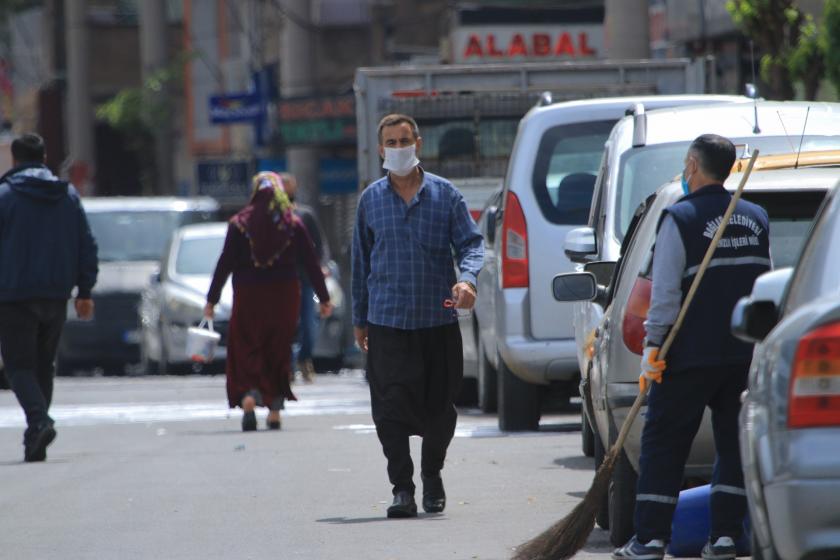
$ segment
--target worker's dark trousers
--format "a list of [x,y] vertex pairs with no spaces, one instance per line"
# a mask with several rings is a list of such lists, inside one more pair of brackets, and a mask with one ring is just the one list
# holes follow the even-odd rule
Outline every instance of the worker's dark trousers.
[[740,409],[740,394],[745,390],[749,365],[723,366],[685,370],[674,372],[666,370],[661,384],[653,383],[648,398],[646,419],[642,435],[640,465],[635,510],[635,525],[638,541],[645,543],[653,539],[670,540],[672,519],[683,480],[684,467],[694,438],[699,428],[706,405],[712,410],[712,421],[717,454],[711,485],[711,539],[716,540],[719,536],[740,537],[746,510],[746,499],[740,458],[738,416]]
[[53,422],[48,413],[53,391],[54,363],[61,332],[66,318],[67,300],[34,300],[30,301],[0,303],[0,347],[9,384],[25,413],[28,427],[24,435],[24,444],[28,443],[31,438],[44,424]]
[[453,437],[457,420],[457,412],[453,403],[463,379],[463,354],[461,334],[457,323],[435,327],[411,330],[406,330],[374,325],[368,326],[368,343],[367,372],[370,389],[373,420],[387,460],[387,471],[394,492],[407,491],[413,494],[415,490],[413,479],[414,467],[410,454],[409,435],[422,435],[421,475],[437,477],[443,467],[447,449]]

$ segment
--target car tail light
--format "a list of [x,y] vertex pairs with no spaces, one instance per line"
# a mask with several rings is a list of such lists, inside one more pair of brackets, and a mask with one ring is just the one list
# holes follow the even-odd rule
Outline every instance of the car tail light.
[[529,283],[527,236],[527,227],[525,217],[517,196],[508,190],[503,216],[502,261],[502,288],[527,288]]
[[644,277],[638,277],[631,291],[626,308],[622,324],[622,334],[624,343],[628,349],[637,354],[642,355],[645,335],[644,322],[647,316],[650,304],[652,281]]
[[840,425],[840,322],[835,322],[818,328],[803,336],[798,345],[792,369],[789,391],[789,401],[788,424],[789,428],[798,428]]

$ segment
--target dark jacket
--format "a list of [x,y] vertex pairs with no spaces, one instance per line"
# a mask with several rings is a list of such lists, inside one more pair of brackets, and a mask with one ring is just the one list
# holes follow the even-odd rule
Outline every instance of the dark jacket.
[[[769,249],[769,220],[765,209],[740,199],[717,247],[668,355],[668,369],[674,371],[689,368],[749,364],[752,356],[752,345],[740,341],[731,334],[730,320],[733,309],[740,298],[751,293],[755,278],[771,269]],[[708,185],[684,197],[665,211],[675,219],[686,251],[685,271],[682,282],[683,302],[732,197],[721,185]]]
[[27,164],[12,169],[0,178],[0,302],[19,301],[38,299],[68,299],[74,287],[78,287],[78,298],[89,298],[98,273],[97,247],[89,227],[78,193],[72,185],[55,177],[45,165]]

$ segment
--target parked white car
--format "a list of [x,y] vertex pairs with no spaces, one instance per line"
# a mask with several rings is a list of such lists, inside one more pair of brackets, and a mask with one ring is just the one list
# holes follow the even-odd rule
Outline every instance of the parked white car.
[[[611,447],[638,393],[638,379],[645,331],[643,325],[650,302],[650,264],[657,226],[663,211],[684,195],[679,181],[664,186],[644,202],[628,232],[617,263],[601,263],[587,266],[598,270],[561,275],[562,279],[589,280],[591,290],[555,292],[555,296],[570,302],[591,295],[606,311],[590,342],[590,359],[587,378],[587,402],[597,437],[595,441],[596,467],[603,460],[604,450]],[[755,171],[750,178],[743,197],[763,207],[769,215],[771,252],[775,266],[788,266],[795,262],[826,191],[840,179],[840,167]],[[607,499],[598,518],[599,525],[610,530],[611,543],[619,547],[633,535],[633,511],[645,407],[633,425],[615,468]],[[710,416],[707,412],[695,438],[684,474],[688,482],[707,482],[711,477],[714,458],[714,444]],[[733,191],[742,177],[740,173],[733,173],[724,185]],[[607,285],[597,279],[607,277]],[[840,162],[840,152],[834,156]]]
[[753,558],[791,560],[805,558],[840,558],[840,522],[837,517],[840,500],[840,454],[836,451],[840,436],[840,266],[840,196],[836,187],[828,197],[794,269],[786,268],[758,277],[750,297],[741,299],[733,314],[733,333],[750,342],[757,342],[747,390],[744,394],[741,416],[741,449],[753,539]]
[[542,396],[548,385],[557,386],[566,399],[576,392],[578,369],[570,305],[554,301],[548,288],[552,276],[559,271],[572,270],[573,265],[562,252],[562,240],[568,231],[587,222],[594,184],[605,141],[616,122],[631,108],[640,104],[653,107],[740,102],[747,107],[748,98],[734,96],[680,95],[595,99],[540,105],[534,108],[521,120],[510,159],[500,207],[487,213],[485,234],[494,262],[487,262],[478,279],[479,296],[475,312],[478,330],[479,392],[481,409],[491,412],[498,403],[499,425],[502,430],[533,430],[538,427]]
[[[737,144],[741,155],[748,154],[751,149],[759,148],[762,155],[796,152],[800,145],[803,151],[840,149],[840,103],[758,102],[747,104],[731,104],[702,107],[681,107],[648,111],[649,107],[639,107],[633,114],[622,119],[612,131],[607,141],[599,170],[587,226],[570,230],[565,239],[565,252],[570,259],[581,266],[588,263],[617,261],[626,231],[638,206],[661,185],[681,173],[685,155],[691,142],[703,133],[716,133],[727,137]],[[596,428],[605,429],[607,425],[597,426],[592,421],[592,405],[588,390],[589,348],[591,335],[604,318],[604,307],[597,302],[575,303],[572,311],[577,362],[581,372],[581,394],[584,404],[584,435],[589,437]],[[566,265],[554,266],[554,273],[567,271]],[[634,389],[628,386],[624,397],[630,397]],[[605,285],[609,279],[599,278]],[[601,432],[604,441],[608,434]]]

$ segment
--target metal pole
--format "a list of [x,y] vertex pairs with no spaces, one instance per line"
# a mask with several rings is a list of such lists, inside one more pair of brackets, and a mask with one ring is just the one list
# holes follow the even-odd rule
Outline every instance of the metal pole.
[[[139,3],[141,59],[142,63],[142,78],[144,83],[165,67],[167,58],[167,43],[166,0],[145,0]],[[155,172],[153,180],[144,182],[143,188],[146,194],[174,194],[173,138],[169,117],[156,119],[155,130],[153,130]],[[153,95],[167,101],[168,95],[165,84],[163,89]]]
[[[283,97],[299,97],[313,94],[315,89],[314,76],[314,59],[313,54],[315,42],[310,24],[310,2],[306,0],[286,0],[282,3],[288,16],[284,20],[281,43],[281,91]],[[289,171],[297,177],[299,186],[297,196],[301,203],[317,206],[319,177],[318,168],[318,149],[313,147],[287,147],[286,154]]]
[[89,55],[87,19],[87,0],[65,0],[65,26],[67,61],[67,95],[66,112],[68,151],[68,157],[65,166],[67,175],[83,195],[95,195],[93,181],[95,160],[94,149],[92,110],[90,92]]

